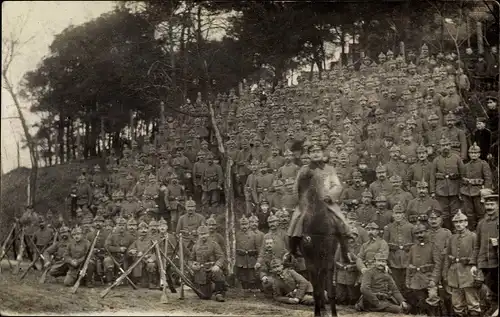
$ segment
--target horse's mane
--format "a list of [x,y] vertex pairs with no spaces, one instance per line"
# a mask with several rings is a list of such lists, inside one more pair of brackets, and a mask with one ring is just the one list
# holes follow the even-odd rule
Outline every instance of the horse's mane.
[[329,225],[328,224],[326,215],[327,207],[321,198],[319,191],[321,185],[318,177],[314,177],[313,171],[309,169],[302,173],[297,180],[297,186],[299,202],[299,208],[306,213],[304,220],[304,231],[312,232],[313,228],[315,233],[327,233]]

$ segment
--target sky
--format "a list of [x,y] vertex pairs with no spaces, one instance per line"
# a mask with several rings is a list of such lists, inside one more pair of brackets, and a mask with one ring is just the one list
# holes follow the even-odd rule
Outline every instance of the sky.
[[[84,23],[97,17],[104,13],[112,10],[114,5],[112,1],[3,1],[2,6],[2,41],[13,33],[17,35],[22,31],[19,36],[21,43],[33,38],[20,49],[9,70],[9,77],[15,88],[25,72],[35,69],[44,56],[48,54],[50,45],[56,35],[72,24],[76,25]],[[17,149],[16,142],[23,138],[22,128],[19,119],[1,119],[1,146],[2,168],[5,173],[17,167]],[[1,109],[1,118],[17,116],[17,111],[9,94],[3,87],[4,82],[2,78]],[[40,118],[29,111],[29,104],[23,103],[23,112],[29,124],[33,124]],[[29,151],[21,149],[20,162],[21,166],[30,167]]]

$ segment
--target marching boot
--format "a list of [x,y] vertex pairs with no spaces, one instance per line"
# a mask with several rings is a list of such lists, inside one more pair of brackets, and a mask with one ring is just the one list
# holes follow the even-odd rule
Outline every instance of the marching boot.
[[224,294],[225,284],[224,282],[215,282],[215,291],[216,295],[215,296],[215,300],[218,302],[225,302]]
[[113,273],[112,271],[106,271],[105,276],[105,280],[108,285],[110,285],[114,282]]

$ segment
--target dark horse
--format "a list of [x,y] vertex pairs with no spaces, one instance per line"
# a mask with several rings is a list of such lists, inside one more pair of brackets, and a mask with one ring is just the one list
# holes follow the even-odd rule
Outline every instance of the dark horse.
[[331,211],[326,203],[321,198],[318,191],[320,185],[318,177],[314,177],[311,169],[301,175],[297,181],[299,202],[299,207],[306,212],[303,224],[303,238],[299,245],[299,249],[304,257],[311,282],[313,286],[313,295],[315,303],[314,316],[322,316],[322,311],[324,311],[325,315],[329,315],[326,307],[325,289],[327,292],[331,308],[331,316],[337,316],[336,305],[336,297],[335,288],[333,284],[334,272],[336,263],[334,258],[337,248],[341,247],[341,255],[348,260],[347,249],[347,240],[342,229],[341,220]]

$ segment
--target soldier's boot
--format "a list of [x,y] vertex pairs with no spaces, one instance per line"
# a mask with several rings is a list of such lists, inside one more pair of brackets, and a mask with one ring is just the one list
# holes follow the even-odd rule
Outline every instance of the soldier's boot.
[[89,265],[85,276],[86,285],[88,288],[92,288],[95,286],[94,279],[95,268],[93,265]]
[[148,283],[148,288],[151,289],[156,289],[157,287],[155,279],[155,274],[151,272],[149,272],[147,273]]
[[105,276],[105,280],[108,285],[111,285],[114,281],[114,279],[113,272],[109,270],[107,272],[106,270]]
[[215,282],[215,288],[214,290],[216,295],[215,296],[215,300],[218,302],[225,302],[224,292],[225,288],[225,284],[222,280],[222,282]]

